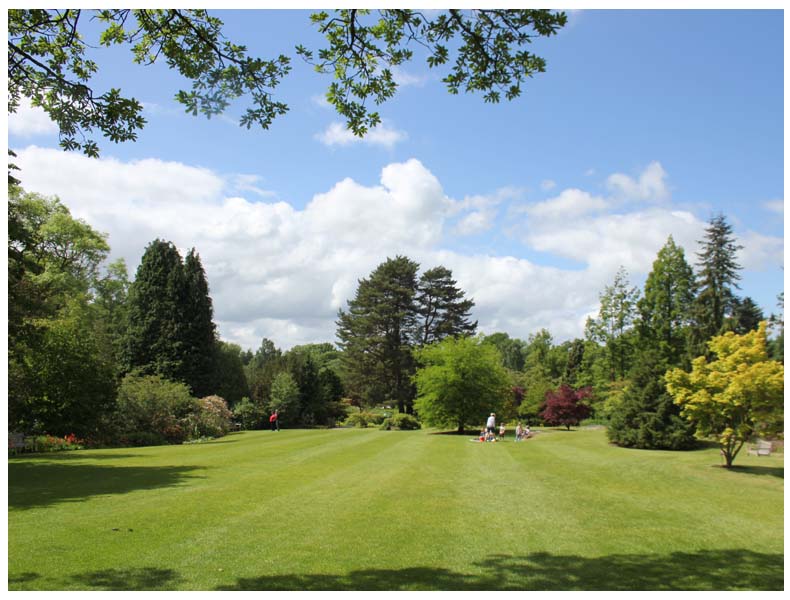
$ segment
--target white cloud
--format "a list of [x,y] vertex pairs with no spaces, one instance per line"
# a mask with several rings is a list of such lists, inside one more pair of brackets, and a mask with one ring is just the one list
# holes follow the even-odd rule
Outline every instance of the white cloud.
[[645,273],[649,271],[658,251],[665,243],[670,234],[679,245],[687,249],[687,260],[694,260],[688,253],[697,248],[696,240],[701,238],[705,224],[690,213],[659,208],[652,208],[646,210],[622,214],[606,214],[597,216],[542,222],[538,225],[528,225],[523,238],[526,243],[538,250],[562,256],[588,266],[592,271],[614,273],[619,265],[623,265],[632,273]]
[[390,69],[394,80],[397,85],[401,87],[412,86],[422,87],[428,80],[428,74],[423,74],[417,75],[412,73],[408,73],[396,65]]
[[655,201],[668,199],[670,193],[665,181],[667,174],[659,162],[654,161],[639,175],[638,179],[634,179],[625,174],[617,173],[608,177],[607,186],[615,195],[631,201]]
[[763,208],[771,212],[782,214],[784,213],[784,204],[783,200],[773,200],[771,201],[767,201],[763,203]]
[[596,172],[597,171],[593,168],[590,168],[586,170],[584,174],[586,176],[591,176],[595,174]]
[[593,196],[587,192],[573,187],[562,191],[558,196],[545,201],[524,206],[521,210],[530,216],[537,219],[558,219],[563,220],[576,218],[591,213],[599,212],[607,209],[610,205],[605,199]]
[[[611,279],[621,263],[636,277],[647,272],[669,234],[686,249],[689,262],[706,225],[691,214],[661,206],[622,214],[605,214],[602,207],[607,200],[580,190],[565,190],[554,199],[514,211],[519,237],[533,249],[579,262],[577,270],[546,267],[524,258],[452,251],[446,247],[453,230],[479,231],[490,225],[486,211],[494,215],[505,200],[520,199],[521,191],[504,187],[489,195],[469,195],[458,201],[447,197],[439,180],[417,159],[384,166],[377,185],[365,186],[347,177],[313,197],[303,209],[266,197],[252,201],[244,197],[240,188],[248,185],[247,193],[260,195],[260,177],[248,175],[221,176],[206,169],[152,159],[125,163],[111,158],[90,159],[81,155],[32,146],[18,152],[17,162],[24,189],[59,196],[76,217],[83,218],[98,230],[108,232],[113,258],[124,257],[133,275],[146,245],[157,237],[170,240],[180,249],[197,248],[208,276],[217,321],[222,338],[255,349],[266,336],[284,348],[303,343],[335,340],[335,315],[355,294],[357,282],[387,258],[400,254],[418,261],[424,269],[441,264],[451,269],[461,288],[476,302],[473,314],[483,332],[505,331],[521,339],[545,326],[558,341],[582,334],[585,315],[597,310],[598,294]],[[741,258],[744,266],[773,263],[781,251],[783,241],[747,231],[739,240],[746,248]]]
[[744,269],[759,271],[784,266],[784,240],[778,237],[768,236],[752,231],[747,231],[745,234],[738,236],[738,243],[743,246],[738,255],[738,261]]
[[32,106],[27,98],[22,98],[16,112],[8,115],[8,124],[9,132],[24,138],[29,138],[37,136],[56,134],[58,131],[57,125],[53,122],[42,108]]
[[352,132],[343,124],[339,122],[334,122],[329,125],[325,131],[315,136],[320,142],[327,146],[345,146],[358,143],[362,143],[390,148],[408,137],[406,132],[392,128],[385,123],[382,123],[371,129],[361,138],[357,136]]
[[315,95],[311,97],[311,102],[315,105],[322,108],[331,108],[332,106],[327,99],[325,95],[321,94],[319,95]]
[[556,182],[550,179],[546,179],[541,182],[540,186],[542,190],[547,191],[552,189],[556,186]]

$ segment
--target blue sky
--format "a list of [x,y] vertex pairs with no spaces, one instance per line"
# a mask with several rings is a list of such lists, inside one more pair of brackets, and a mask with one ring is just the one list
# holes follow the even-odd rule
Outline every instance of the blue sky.
[[[724,212],[744,247],[741,294],[753,297],[769,315],[783,286],[784,182],[783,12],[779,11],[582,11],[571,12],[568,26],[556,37],[535,42],[533,49],[547,59],[547,72],[527,81],[521,99],[487,106],[478,95],[449,96],[440,80],[442,75],[418,59],[401,68],[399,94],[380,108],[384,126],[365,140],[349,142],[338,125],[342,120],[320,101],[330,81],[295,56],[291,73],[276,94],[292,108],[266,132],[238,128],[241,103],[210,121],[185,115],[172,96],[185,84],[164,66],[134,67],[125,48],[96,54],[102,70],[95,87],[118,86],[145,104],[148,124],[134,144],[103,143],[100,161],[58,151],[56,137],[40,114],[24,109],[9,118],[9,146],[17,150],[25,189],[60,196],[72,212],[108,234],[114,257],[124,256],[133,274],[145,245],[159,235],[182,248],[196,247],[206,268],[222,338],[255,348],[265,335],[281,346],[334,339],[334,315],[354,293],[357,281],[390,255],[407,254],[426,268],[444,263],[478,305],[474,314],[484,332],[503,331],[524,338],[545,326],[558,341],[581,335],[586,316],[597,311],[597,296],[622,263],[640,287],[659,248],[671,233],[693,264],[705,223],[715,213]],[[317,49],[321,42],[305,11],[214,11],[225,23],[227,36],[261,57],[292,52],[297,42]]]

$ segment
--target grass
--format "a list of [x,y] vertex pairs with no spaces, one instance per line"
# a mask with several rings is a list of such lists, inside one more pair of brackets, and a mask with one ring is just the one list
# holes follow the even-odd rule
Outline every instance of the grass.
[[578,590],[783,590],[783,457],[738,456],[736,470],[723,470],[715,447],[689,452],[639,451],[609,446],[602,429],[546,430],[524,443],[477,444],[462,436],[412,432],[340,429],[243,432],[198,445],[70,452],[9,459],[8,584],[10,590],[422,590],[429,589]]

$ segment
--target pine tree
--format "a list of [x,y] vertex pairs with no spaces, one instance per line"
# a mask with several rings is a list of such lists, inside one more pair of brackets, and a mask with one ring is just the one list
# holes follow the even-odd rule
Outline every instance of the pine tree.
[[205,274],[199,256],[193,247],[188,253],[183,264],[185,289],[181,313],[183,327],[181,336],[184,346],[183,380],[191,387],[194,396],[203,397],[216,392],[217,336],[216,327],[213,321],[213,307]]
[[394,259],[388,259],[374,270],[369,279],[360,280],[355,299],[348,302],[348,311],[339,310],[337,335],[343,354],[342,362],[346,376],[346,383],[353,398],[372,404],[388,401],[398,405],[399,412],[411,412],[414,390],[410,379],[415,370],[410,348],[414,345],[413,335],[416,328],[416,276],[419,265],[403,256],[398,256]]
[[477,327],[477,321],[472,323],[469,319],[470,312],[475,303],[471,300],[464,299],[464,292],[457,287],[457,282],[452,279],[452,272],[443,266],[439,266],[428,270],[421,276],[417,286],[417,311],[419,316],[417,338],[420,344],[424,345],[450,337],[455,337],[461,335],[473,335]]
[[732,228],[726,221],[724,215],[720,214],[712,218],[706,230],[704,239],[699,242],[703,249],[697,253],[699,270],[697,276],[698,294],[695,307],[696,321],[692,351],[693,356],[707,352],[706,341],[722,332],[726,314],[733,308],[735,298],[733,288],[738,289],[740,265],[736,261],[736,253],[743,247],[736,243]]
[[732,315],[723,328],[733,331],[738,335],[742,335],[751,331],[757,330],[761,321],[765,320],[762,309],[756,304],[752,298],[748,297],[741,299],[736,297],[733,301]]
[[644,296],[638,301],[639,319],[640,346],[655,346],[667,360],[669,365],[678,366],[685,352],[689,325],[691,323],[695,290],[693,269],[686,261],[683,249],[675,244],[674,239],[670,236],[659,252],[645,283]]

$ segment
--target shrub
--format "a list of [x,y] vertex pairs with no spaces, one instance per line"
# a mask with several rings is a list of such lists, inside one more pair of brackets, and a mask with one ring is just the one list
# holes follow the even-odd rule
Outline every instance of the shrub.
[[122,381],[119,388],[115,419],[121,433],[120,438],[136,439],[139,434],[146,432],[160,436],[170,443],[182,443],[189,435],[190,417],[197,411],[197,400],[191,396],[189,389],[185,384],[167,380],[159,376],[143,376],[129,373]]
[[222,398],[216,395],[212,395],[198,400],[196,404],[196,409],[190,418],[190,437],[194,438],[209,437],[220,437],[227,434],[231,427],[232,414],[227,405],[226,401]]
[[36,452],[51,452],[69,450],[79,450],[84,448],[84,442],[76,437],[73,433],[63,437],[64,438],[48,435],[33,436],[26,439],[27,446]]
[[349,427],[359,427],[363,428],[367,427],[370,421],[369,417],[371,416],[371,413],[361,412],[354,412],[348,416],[343,425]]
[[167,442],[166,438],[160,433],[145,431],[141,431],[137,432],[131,432],[122,435],[119,440],[122,446],[133,446],[137,447],[165,445]]
[[254,404],[248,397],[244,397],[233,409],[233,417],[240,423],[242,428],[246,430],[252,430],[260,423],[264,415],[264,411]]
[[412,415],[404,413],[397,413],[389,417],[385,418],[381,424],[380,429],[385,430],[399,429],[400,430],[416,430],[421,428],[421,425],[417,418]]

